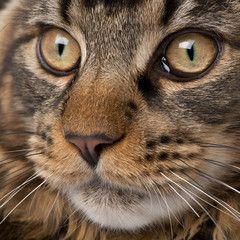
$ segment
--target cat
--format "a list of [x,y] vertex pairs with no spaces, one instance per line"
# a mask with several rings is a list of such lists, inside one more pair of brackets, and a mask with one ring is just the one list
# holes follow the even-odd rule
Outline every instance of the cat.
[[218,0],[214,1],[200,0],[84,0],[1,0],[0,5],[0,214],[0,240],[20,240],[69,239],[73,240],[118,239],[152,239],[239,240],[240,232],[240,75],[240,2],[236,0]]

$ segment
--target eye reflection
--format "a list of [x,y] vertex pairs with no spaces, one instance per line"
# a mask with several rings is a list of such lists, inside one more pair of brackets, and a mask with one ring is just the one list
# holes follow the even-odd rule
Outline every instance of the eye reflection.
[[179,48],[186,49],[186,54],[188,58],[190,61],[194,61],[195,59],[195,50],[196,50],[194,46],[195,41],[193,40],[189,40],[187,41],[182,42],[179,44]]
[[165,70],[169,73],[170,73],[170,69],[168,65],[167,64],[166,58],[164,57],[162,57],[162,64]]
[[182,42],[179,44],[179,48],[181,48],[190,49],[188,50],[192,49],[193,46],[195,41],[193,40],[189,40],[187,41]]
[[56,44],[58,51],[60,57],[62,57],[64,53],[65,48],[68,44],[69,40],[64,37],[60,36],[62,35],[57,35],[56,38],[55,44]]

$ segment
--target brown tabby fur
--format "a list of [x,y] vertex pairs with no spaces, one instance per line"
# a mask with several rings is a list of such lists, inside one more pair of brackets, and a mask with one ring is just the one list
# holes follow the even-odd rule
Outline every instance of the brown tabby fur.
[[[16,206],[16,208],[0,226],[0,240],[41,240],[45,239],[100,240],[189,239],[240,240],[240,140],[240,2],[236,0],[201,1],[197,0],[123,0],[119,1],[99,0],[74,0],[70,1],[58,0],[1,0],[0,7],[0,184],[0,206],[9,198],[2,198],[36,173],[41,175],[26,184],[0,210],[2,219]],[[75,146],[66,141],[62,132],[78,133],[84,135],[103,133],[112,138],[121,140],[103,150],[101,160],[96,170],[104,180],[122,187],[135,190],[160,192],[168,196],[174,196],[176,202],[182,199],[174,193],[173,188],[180,192],[180,188],[163,177],[162,173],[174,182],[193,191],[191,187],[173,173],[194,184],[194,180],[202,185],[208,196],[199,191],[195,192],[201,199],[197,198],[202,207],[191,200],[191,204],[198,213],[199,217],[183,202],[184,208],[168,217],[151,225],[135,231],[116,231],[102,228],[88,220],[83,214],[77,212],[63,192],[76,183],[90,181],[94,170],[81,158]],[[164,75],[159,75],[157,80],[150,80],[152,59],[158,46],[168,36],[175,32],[189,28],[193,28],[216,33],[221,41],[221,52],[216,64],[207,74],[188,82],[175,82]],[[66,30],[82,45],[82,62],[78,72],[65,77],[57,77],[43,69],[39,63],[36,53],[37,40],[43,30],[43,25],[53,25]],[[161,153],[165,153],[166,159],[160,159]],[[38,185],[42,184],[36,191],[30,194]],[[219,200],[214,201],[209,194]]]

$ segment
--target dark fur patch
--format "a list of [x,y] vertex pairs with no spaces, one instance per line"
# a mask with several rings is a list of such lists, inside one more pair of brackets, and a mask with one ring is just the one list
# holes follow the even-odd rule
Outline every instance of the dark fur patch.
[[160,96],[159,96],[157,87],[154,85],[152,83],[146,76],[141,76],[138,80],[138,89],[142,94],[146,101],[149,105],[153,105],[155,101],[153,100],[156,99],[157,99],[158,104],[160,101]]
[[198,5],[198,6],[202,8],[206,8],[210,6],[217,7],[215,8],[220,7],[219,11],[221,8],[222,10],[226,10],[226,9],[229,5],[229,1],[225,0],[216,0],[212,1],[206,0],[195,0],[195,1]]
[[171,140],[169,136],[163,135],[161,136],[160,137],[160,143],[165,144],[169,143]]
[[47,141],[48,145],[49,146],[53,144],[53,139],[51,137],[47,136],[48,135],[44,132],[39,135],[41,136],[43,140]]
[[151,149],[155,147],[157,143],[157,142],[153,140],[150,140],[146,142],[146,148]]
[[224,13],[228,9],[230,5],[229,4],[226,0],[218,0],[214,1],[202,0],[195,0],[195,1],[197,4],[197,6],[192,9],[189,13],[192,16],[200,15],[202,12],[203,14],[210,13],[214,13],[214,14],[219,12],[220,11],[224,11]]
[[124,7],[131,8],[135,7],[141,3],[143,1],[141,0],[108,0],[84,0],[83,3],[86,8],[93,8],[97,5],[99,4],[103,4],[106,7],[114,8],[118,8],[120,9]]
[[183,144],[185,142],[181,139],[177,139],[176,142],[178,144]]
[[145,157],[147,161],[152,161],[154,159],[153,155],[148,154],[147,153]]
[[60,12],[63,19],[66,23],[70,24],[71,21],[70,20],[69,13],[68,15],[68,10],[71,3],[71,0],[60,0]]
[[10,1],[8,0],[1,0],[0,3],[0,10],[3,9],[4,9],[5,5]]
[[214,224],[211,220],[210,220],[206,222],[202,224],[202,225],[199,232],[195,235],[196,239],[204,240],[207,239],[212,240],[213,238]]
[[[11,67],[13,63],[12,62],[12,53],[22,44],[28,43],[30,41],[36,36],[33,35],[26,35],[22,37],[13,42],[13,43],[7,52],[6,51],[5,57],[3,62],[4,64],[2,68],[2,71],[0,72],[0,76],[3,76]],[[1,81],[1,77],[0,79]]]
[[178,159],[182,156],[178,153],[173,153],[172,156],[174,159]]
[[135,102],[131,101],[128,102],[128,106],[131,110],[135,111],[138,111],[138,107]]
[[162,18],[162,23],[163,21],[164,25],[168,24],[168,23],[171,19],[176,11],[180,4],[181,3],[177,0],[166,0],[165,3],[165,9],[164,14]]
[[238,81],[238,77],[233,72],[229,71],[230,72],[225,72],[226,80],[224,76],[222,77],[218,77],[217,81],[207,83],[192,89],[187,89],[180,91],[173,96],[164,100],[164,109],[170,109],[167,113],[173,119],[179,116],[179,108],[175,106],[180,106],[184,112],[180,114],[186,118],[190,119],[195,118],[209,124],[220,124],[225,122],[230,113],[236,111],[234,106],[238,106],[238,93],[240,89]]
[[125,116],[129,119],[127,120],[132,120],[133,118],[133,114],[132,116],[131,112],[127,111],[126,113],[125,111]]
[[164,152],[161,152],[158,156],[158,160],[162,160],[160,161],[165,160],[168,158],[168,155],[169,157],[168,153]]

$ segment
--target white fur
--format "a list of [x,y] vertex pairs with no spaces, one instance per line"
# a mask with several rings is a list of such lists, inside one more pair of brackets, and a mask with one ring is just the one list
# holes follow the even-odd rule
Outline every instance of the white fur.
[[[103,227],[116,230],[135,230],[160,221],[164,219],[168,219],[169,215],[173,218],[173,213],[179,212],[187,207],[183,200],[176,194],[171,194],[171,196],[164,199],[160,196],[154,193],[144,194],[141,199],[137,194],[127,190],[123,190],[123,196],[122,200],[120,195],[118,199],[116,195],[117,190],[112,187],[102,185],[93,193],[88,194],[88,189],[91,189],[91,183],[88,186],[76,188],[72,188],[68,193],[69,197],[75,208],[80,210],[87,218]],[[126,202],[126,198],[127,193],[129,197],[129,202]],[[184,198],[189,200],[189,196],[184,196]]]

